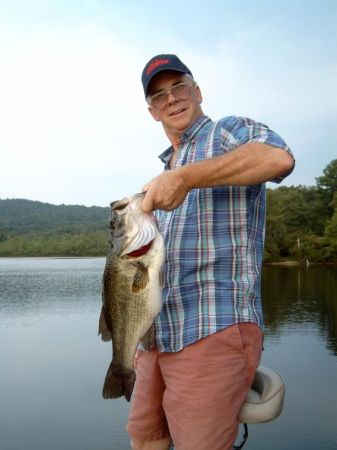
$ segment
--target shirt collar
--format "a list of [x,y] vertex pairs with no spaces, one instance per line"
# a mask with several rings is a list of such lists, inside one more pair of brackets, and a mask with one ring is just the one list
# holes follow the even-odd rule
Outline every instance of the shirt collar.
[[[181,136],[181,140],[180,144],[185,145],[188,141],[192,141],[197,138],[198,135],[202,132],[204,127],[208,123],[212,120],[207,116],[202,116]],[[165,164],[165,168],[168,165],[174,151],[173,147],[171,146],[168,148],[158,156],[161,161]]]

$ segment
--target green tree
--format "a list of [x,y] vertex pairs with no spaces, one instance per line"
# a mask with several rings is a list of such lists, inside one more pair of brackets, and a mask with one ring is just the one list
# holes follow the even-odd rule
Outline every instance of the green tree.
[[331,218],[328,222],[325,231],[325,236],[327,243],[327,250],[329,258],[335,261],[337,260],[337,192],[335,192],[331,206],[334,212]]
[[321,195],[321,199],[323,203],[328,210],[331,216],[333,211],[331,204],[335,193],[337,192],[337,159],[330,162],[323,171],[323,175],[316,178],[317,189]]
[[0,242],[4,242],[7,238],[7,233],[3,230],[0,229]]

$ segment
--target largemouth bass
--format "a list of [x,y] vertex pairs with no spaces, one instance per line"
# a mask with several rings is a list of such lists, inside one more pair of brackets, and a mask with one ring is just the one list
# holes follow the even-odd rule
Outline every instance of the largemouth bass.
[[123,396],[130,402],[136,376],[134,368],[134,357],[140,342],[144,350],[149,350],[154,344],[154,319],[160,312],[162,305],[162,269],[164,262],[164,246],[163,239],[158,229],[156,220],[152,213],[144,213],[140,207],[145,194],[136,194],[131,197],[110,203],[111,208],[109,242],[107,258],[102,281],[102,309],[99,321],[99,332],[103,341],[112,341],[113,358],[106,375],[102,393],[104,399],[115,398]]

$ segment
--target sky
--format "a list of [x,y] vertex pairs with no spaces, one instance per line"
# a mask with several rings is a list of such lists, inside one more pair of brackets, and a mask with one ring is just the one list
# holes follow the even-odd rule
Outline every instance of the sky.
[[264,123],[282,136],[295,155],[296,169],[282,184],[286,186],[314,186],[328,164],[337,157],[337,0],[211,0],[204,2],[173,0],[166,2],[155,0],[0,0],[0,199],[21,198],[55,204],[109,206],[110,202],[139,192],[143,185],[164,169],[157,156],[170,145],[160,123],[153,120],[147,109],[140,79],[144,65],[156,54],[176,53],[192,72],[202,91],[204,113],[214,120],[230,115],[245,116]]

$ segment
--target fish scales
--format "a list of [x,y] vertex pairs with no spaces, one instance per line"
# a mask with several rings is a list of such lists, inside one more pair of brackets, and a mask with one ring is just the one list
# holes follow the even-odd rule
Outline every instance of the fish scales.
[[162,268],[164,261],[164,248],[163,239],[158,230],[153,214],[144,214],[141,209],[141,203],[145,194],[136,194],[131,198],[111,203],[111,212],[109,247],[103,277],[102,300],[102,309],[99,324],[99,332],[103,341],[112,340],[113,357],[106,376],[102,393],[104,398],[117,398],[123,396],[130,401],[136,375],[133,367],[134,357],[140,341],[144,350],[149,350],[154,344],[154,320],[161,310]]

